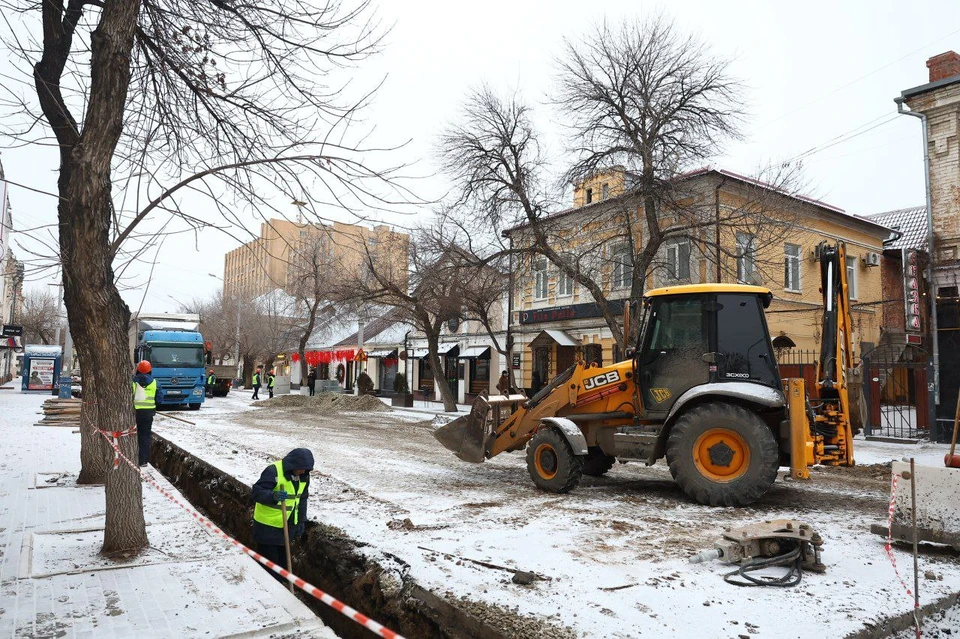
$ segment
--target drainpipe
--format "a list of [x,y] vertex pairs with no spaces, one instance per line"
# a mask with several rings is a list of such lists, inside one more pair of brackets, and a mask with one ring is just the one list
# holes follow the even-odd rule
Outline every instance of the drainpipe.
[[722,277],[720,239],[720,211],[719,192],[727,178],[721,174],[721,180],[715,188],[715,246],[716,268],[716,283],[722,283]]
[[893,98],[898,108],[898,113],[919,118],[922,123],[925,185],[926,197],[928,257],[927,264],[928,294],[930,301],[931,326],[933,351],[934,397],[935,404],[940,405],[940,378],[937,311],[936,300],[936,285],[934,279],[934,269],[933,264],[935,256],[933,219],[932,214],[932,198],[930,182],[930,166],[927,116],[923,113],[904,109],[904,98]]
[[506,326],[505,348],[506,352],[506,361],[505,365],[508,372],[508,380],[514,380],[512,361],[513,339],[511,327],[512,327],[512,320],[514,281],[513,252],[513,240],[512,236],[508,236],[510,253],[508,259],[509,279],[507,297],[508,295],[508,310]]

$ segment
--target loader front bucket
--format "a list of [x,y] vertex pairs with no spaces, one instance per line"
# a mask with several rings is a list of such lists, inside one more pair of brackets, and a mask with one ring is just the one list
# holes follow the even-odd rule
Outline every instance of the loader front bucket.
[[483,397],[479,397],[474,403],[469,414],[460,417],[434,431],[434,437],[445,447],[453,452],[462,460],[473,463],[482,463],[485,459],[485,444],[489,430],[487,422],[490,406]]

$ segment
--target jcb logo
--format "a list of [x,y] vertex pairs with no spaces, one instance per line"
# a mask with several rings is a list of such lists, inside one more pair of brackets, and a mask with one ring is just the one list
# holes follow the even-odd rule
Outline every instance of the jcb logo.
[[621,380],[618,371],[612,371],[605,374],[598,375],[585,380],[584,385],[584,390],[590,390],[602,386],[618,382]]

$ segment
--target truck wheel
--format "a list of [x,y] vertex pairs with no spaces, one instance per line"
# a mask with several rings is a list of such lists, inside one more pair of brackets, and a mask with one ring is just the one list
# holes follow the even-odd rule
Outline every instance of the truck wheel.
[[193,403],[188,405],[191,410],[199,410],[201,406],[201,404],[197,403]]
[[598,477],[603,475],[611,469],[617,459],[613,456],[607,455],[603,453],[600,447],[589,447],[588,454],[583,464],[583,474],[589,476]]
[[574,454],[570,445],[564,437],[553,428],[544,428],[539,431],[528,444],[526,458],[529,473],[534,483],[541,489],[549,492],[564,493],[571,491],[579,484],[583,471],[584,458]]
[[763,495],[775,481],[779,465],[779,451],[777,442],[771,430],[756,414],[739,406],[718,402],[700,405],[683,414],[674,424],[668,438],[666,456],[672,476],[687,495],[700,503],[715,506],[744,506],[753,503]]

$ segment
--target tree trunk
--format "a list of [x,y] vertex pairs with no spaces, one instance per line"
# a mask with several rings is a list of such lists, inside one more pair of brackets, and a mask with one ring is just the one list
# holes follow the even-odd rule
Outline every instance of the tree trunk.
[[105,483],[105,477],[108,466],[107,455],[113,451],[97,431],[98,418],[97,407],[96,376],[91,375],[84,378],[82,389],[82,400],[80,418],[81,454],[81,470],[76,483],[83,485],[99,485]]
[[434,382],[440,392],[441,398],[446,412],[456,412],[457,408],[456,399],[448,384],[444,369],[441,365],[440,358],[438,353],[439,331],[432,332],[427,335],[429,356],[434,373]]
[[305,384],[308,374],[308,366],[305,357],[305,348],[310,336],[311,336],[316,322],[316,315],[319,304],[315,302],[311,304],[308,303],[309,311],[309,318],[308,323],[300,337],[298,349],[300,360],[300,372],[301,386]]
[[252,387],[252,378],[254,370],[254,357],[249,355],[244,355],[242,358],[242,371],[244,387],[248,388]]
[[[134,427],[128,328],[130,314],[116,287],[111,246],[111,161],[120,136],[130,76],[130,55],[140,5],[139,1],[105,3],[96,29],[91,36],[91,84],[84,125],[78,138],[63,121],[66,106],[59,94],[59,70],[50,66],[46,38],[44,58],[36,67],[38,91],[45,114],[61,141],[61,162],[58,184],[60,197],[58,208],[62,274],[68,317],[84,376],[95,376],[96,426],[102,431],[124,431]],[[113,468],[111,453],[105,479],[106,510],[103,554],[134,553],[147,546],[139,473],[124,462]],[[119,438],[120,452],[136,464],[137,456],[136,434]],[[56,92],[47,83],[54,74]],[[55,16],[48,15],[45,4],[45,21]],[[81,459],[96,453],[88,451]]]

